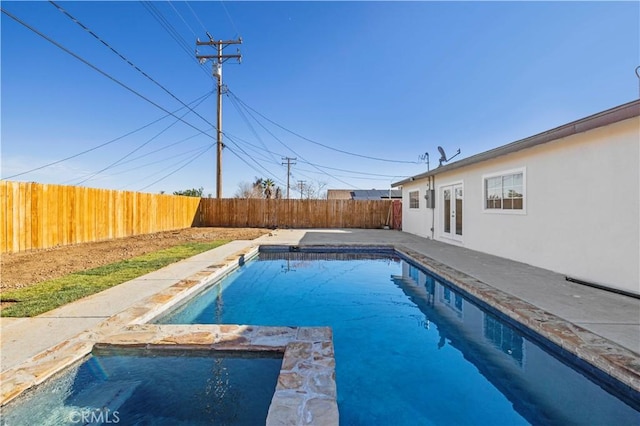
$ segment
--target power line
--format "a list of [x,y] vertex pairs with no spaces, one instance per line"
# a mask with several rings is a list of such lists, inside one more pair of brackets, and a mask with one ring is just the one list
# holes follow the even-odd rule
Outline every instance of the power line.
[[82,28],[115,54],[121,59],[150,81],[160,88],[166,93],[185,107],[190,109],[197,116],[207,123],[213,126],[207,119],[203,117],[191,108],[164,86],[153,78],[113,47],[85,25],[63,8],[51,0],[48,1],[50,3],[66,16]]
[[[257,123],[275,139],[284,146],[292,152],[304,162],[311,165],[322,174],[326,175],[330,178],[342,183],[350,187],[355,187],[351,184],[338,178],[334,175],[330,174],[319,167],[315,166],[286,144],[282,141],[259,122],[252,116]],[[310,176],[305,176],[308,177]]]
[[194,37],[197,37],[197,35],[193,29],[184,18],[170,0],[168,0],[169,5],[170,5],[175,12],[182,21],[188,28],[190,30]]
[[248,105],[238,97],[231,90],[227,91],[238,100],[244,107],[249,109],[257,114],[264,119],[268,121],[278,127],[300,138],[309,142],[325,148],[345,154],[367,159],[394,163],[411,164],[420,164],[414,161],[392,160],[388,159],[369,156],[355,153],[347,151],[332,147],[322,143],[312,140],[293,131],[283,126],[268,118],[253,108]]
[[2,12],[12,19],[38,35],[48,41],[52,44],[80,61],[117,84],[161,110],[178,119],[190,127],[210,137],[213,137],[192,124],[178,117],[172,112],[163,107],[158,104],[109,74],[91,63],[87,60],[83,58],[28,24],[9,12],[5,8],[0,8]]
[[199,17],[190,5],[188,1],[185,2],[185,3],[192,13],[193,15],[199,23],[201,27],[205,33],[208,33],[207,29],[205,27]]
[[[235,139],[234,144],[238,147],[238,142],[236,141],[241,141],[245,144],[257,149],[263,150],[264,152],[265,148],[260,147],[249,142],[239,137],[225,133],[225,136],[230,139]],[[255,157],[250,155],[244,150],[242,151],[255,162],[258,163]],[[312,177],[303,173],[297,173],[311,180],[316,180]],[[270,162],[269,159],[263,156],[259,156],[263,161]],[[252,166],[253,169],[258,172],[259,175],[263,173]],[[278,155],[284,156],[284,154],[275,154]],[[321,174],[327,174],[321,171],[320,171]],[[227,150],[230,147],[226,146]],[[269,151],[270,153],[274,154],[273,152]],[[233,154],[237,156],[236,152]],[[332,177],[337,175],[331,175]],[[352,185],[346,184],[350,186]],[[247,163],[246,161],[243,162]],[[297,170],[300,171],[300,169]]]
[[[355,174],[363,175],[368,176],[375,176],[385,178],[395,178],[399,175],[392,175],[364,172],[354,170],[338,168],[322,165],[317,163],[313,163],[305,160],[297,160],[302,163],[311,165],[316,168],[339,171]],[[250,147],[264,151],[270,154],[271,158],[274,155],[285,157],[285,155],[281,153],[274,152],[263,146],[262,147],[252,143],[236,135],[225,132],[225,136],[230,137],[234,137],[236,141],[240,141],[247,145],[252,146]],[[319,173],[316,171],[304,170],[308,172],[315,173]],[[366,179],[377,180],[372,178],[358,178],[361,179]],[[262,157],[267,161],[270,159]],[[343,177],[351,177],[349,176],[340,176]],[[304,169],[296,169],[298,170],[302,170]]]
[[151,2],[147,1],[139,1],[147,11],[174,40],[189,57],[197,63],[199,68],[210,78],[212,77],[192,55],[189,44],[186,41],[177,31],[173,26]]
[[[175,153],[168,157],[165,157],[158,160],[135,166],[135,167],[119,171],[115,173],[111,173],[110,176],[114,176],[123,174],[128,173],[134,171],[139,171],[140,169],[171,160],[175,160],[180,157],[184,156],[211,146],[211,144],[208,144],[204,146],[199,146],[195,148],[176,154]],[[129,162],[123,162],[119,164],[120,166]],[[164,169],[160,172],[165,171]],[[144,180],[145,178],[140,179]]]
[[177,169],[173,171],[159,179],[144,187],[139,189],[138,191],[142,191],[174,174],[185,167],[190,164],[201,156],[210,149],[214,147],[211,145],[205,149],[201,152],[197,154],[183,165]]
[[[259,121],[255,117],[251,112],[247,109],[248,114],[268,133],[276,140],[292,152],[298,157],[308,163],[306,164],[312,164],[303,157],[276,136]],[[353,185],[340,179],[338,179],[334,176],[324,171],[317,167],[314,167],[322,173],[337,181],[342,183],[350,187],[354,187]],[[240,101],[244,105],[245,104]]]
[[[118,137],[117,137],[106,142],[93,147],[70,156],[29,170],[3,178],[4,179],[9,179],[37,171],[83,155],[118,141],[124,138],[140,131],[152,125],[161,121],[170,116],[170,114],[166,114],[166,115],[138,128]],[[211,95],[212,91],[189,103],[191,104],[199,100],[203,97],[205,98]],[[173,112],[176,113],[184,108],[181,107]]]
[[[372,181],[379,181],[382,179],[380,178],[369,177],[363,176],[352,176],[342,175],[334,174],[336,175],[331,175],[333,176],[351,179],[365,180]],[[297,168],[296,170],[300,171],[304,171],[310,173],[319,173],[312,170]],[[399,176],[395,175],[397,176],[388,176],[391,177],[396,177],[403,178],[403,176]]]
[[[284,182],[283,181],[275,177],[275,174],[262,165],[254,158],[245,151],[234,139],[227,136],[227,139],[233,143],[244,155],[250,159],[259,167],[265,172],[266,172],[266,176],[273,176],[275,180],[279,180],[282,184]],[[262,173],[252,166],[254,170],[259,172],[259,174],[263,174]],[[224,147],[228,149],[230,149],[228,145]],[[248,162],[244,161],[244,158],[243,160],[246,164],[250,164]],[[235,155],[238,156],[237,152]]]
[[[180,119],[188,114],[194,111],[189,107],[190,111],[185,112],[178,120],[176,120],[155,135],[116,161],[96,172],[92,174],[88,177],[78,182],[77,185],[81,184],[91,179],[101,173],[111,168],[120,163],[120,162],[139,150],[154,140],[172,127],[177,124]],[[207,98],[203,98],[196,106],[196,107],[206,99]]]
[[[368,176],[374,176],[384,178],[395,178],[399,176],[395,175],[391,175],[363,172],[353,170],[337,168],[323,165],[303,160],[298,160],[302,163],[309,164],[316,168],[316,171],[297,168],[298,172],[302,171],[310,173],[318,173],[326,175],[327,173],[317,171],[319,169],[335,170],[354,174],[358,174]],[[281,157],[285,157],[285,155],[271,151],[267,148],[256,145],[242,138],[225,132],[225,136],[229,137],[233,137],[236,141],[240,141],[253,148],[268,152],[271,156],[276,155],[280,155]],[[340,177],[354,179],[376,181],[380,180],[373,177],[355,176],[349,176],[332,174],[331,177]],[[310,179],[313,177],[300,173],[299,174]],[[270,159],[266,157],[261,157],[265,161],[270,161]]]
[[[258,173],[258,175],[262,174],[262,172],[256,168],[256,167],[251,164],[240,155],[234,151],[231,147],[227,146],[226,149],[227,149],[240,160],[252,169]],[[274,180],[282,184],[284,184],[284,182],[274,176]],[[267,176],[273,175],[270,173]]]
[[199,134],[195,134],[182,139],[177,141],[148,152],[146,153],[130,159],[129,160],[120,162],[119,165],[127,164],[142,158],[146,157],[174,146],[187,141],[201,135]]
[[312,163],[305,161],[300,161],[304,163],[311,165],[315,167],[319,167],[324,169],[333,170],[351,173],[371,176],[375,176],[389,178],[394,178],[398,176],[399,175],[389,175],[372,173],[355,171],[351,170],[338,168],[327,166],[320,165]]
[[220,0],[221,3],[223,7],[228,18],[236,32],[237,33],[233,36],[235,37],[239,36],[240,33],[239,33],[238,29],[235,24],[224,2],[224,0]]
[[244,113],[240,108],[236,100],[232,97],[228,97],[232,102],[232,104],[243,120],[247,126],[251,131],[259,142],[262,144],[266,151],[268,153],[271,155],[274,163],[278,164],[278,162],[273,156],[262,139],[258,134],[254,127],[250,122]]

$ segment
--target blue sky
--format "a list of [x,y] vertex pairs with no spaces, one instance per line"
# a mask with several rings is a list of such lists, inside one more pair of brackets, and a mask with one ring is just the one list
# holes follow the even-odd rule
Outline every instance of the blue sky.
[[[1,24],[1,145],[3,179],[155,192],[203,187],[206,194],[215,194],[215,95],[201,98],[215,89],[210,62],[200,66],[195,59],[195,37],[206,40],[206,30],[217,39],[241,38],[242,65],[229,60],[223,67],[223,80],[231,92],[223,98],[223,130],[226,136],[223,157],[223,197],[232,197],[241,183],[269,177],[285,189],[287,173],[281,157],[297,157],[291,176],[292,197],[299,196],[292,187],[301,180],[318,188],[389,189],[390,183],[427,170],[419,155],[429,152],[431,169],[437,166],[439,145],[451,155],[462,150],[456,160],[529,136],[638,98],[638,79],[633,71],[640,63],[640,6],[638,2],[243,2],[233,1],[149,2],[55,2],[166,90],[149,80],[49,2],[1,2],[2,8],[109,75],[101,74],[3,13]],[[147,125],[144,129],[82,155],[27,173],[33,169],[79,154]],[[191,125],[174,119],[166,111],[174,112]],[[200,117],[183,108],[190,104]],[[235,53],[236,46],[229,46],[224,53]]]

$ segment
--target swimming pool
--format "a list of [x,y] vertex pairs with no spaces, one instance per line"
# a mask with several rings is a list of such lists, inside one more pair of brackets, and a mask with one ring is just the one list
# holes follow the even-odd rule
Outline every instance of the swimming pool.
[[638,424],[640,417],[637,406],[632,407],[550,354],[530,336],[502,321],[498,316],[479,308],[449,284],[425,272],[408,261],[395,256],[371,254],[360,256],[352,254],[260,253],[259,258],[249,262],[236,273],[158,321],[162,323],[245,324],[276,326],[332,326],[334,334],[340,424]]

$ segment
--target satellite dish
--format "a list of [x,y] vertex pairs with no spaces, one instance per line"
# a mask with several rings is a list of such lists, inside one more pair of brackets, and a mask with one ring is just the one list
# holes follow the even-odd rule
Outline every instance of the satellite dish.
[[444,150],[441,146],[436,147],[441,155],[441,157],[439,160],[439,167],[443,165],[441,163],[450,161],[450,160],[460,154],[460,149],[458,149],[456,153],[453,157],[447,158],[447,157]]
[[440,146],[436,147],[441,155],[440,161],[440,165],[442,165],[442,162],[446,162],[447,160],[447,158],[444,149]]

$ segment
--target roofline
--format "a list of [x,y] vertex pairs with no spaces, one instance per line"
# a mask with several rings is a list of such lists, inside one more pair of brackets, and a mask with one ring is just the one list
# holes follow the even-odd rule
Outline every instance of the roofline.
[[572,122],[538,134],[489,150],[427,172],[419,174],[391,184],[392,187],[397,187],[413,181],[474,164],[484,161],[563,138],[581,133],[635,117],[640,116],[640,99],[638,99],[621,105]]

